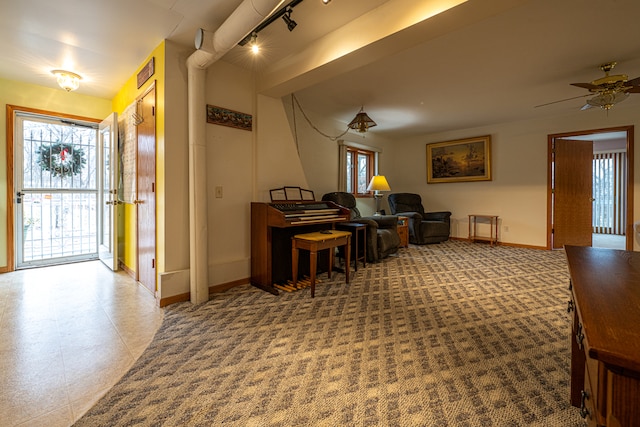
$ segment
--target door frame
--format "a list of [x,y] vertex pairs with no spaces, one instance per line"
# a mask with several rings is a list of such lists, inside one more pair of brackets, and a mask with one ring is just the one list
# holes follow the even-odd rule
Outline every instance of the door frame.
[[102,120],[81,116],[73,115],[38,109],[7,104],[6,109],[6,180],[7,184],[6,203],[6,243],[7,265],[4,267],[0,267],[0,273],[15,271],[15,237],[14,233],[15,219],[14,199],[15,191],[14,175],[15,119],[16,112],[22,112],[73,120],[98,123]]
[[625,246],[626,250],[633,250],[633,209],[634,179],[634,125],[569,132],[548,135],[547,185],[547,249],[552,250],[552,221],[553,213],[552,200],[553,180],[554,176],[553,167],[554,162],[553,153],[553,143],[555,139],[570,139],[572,137],[603,133],[618,132],[626,132],[626,164],[627,168],[626,185],[627,192],[626,199],[626,203]]

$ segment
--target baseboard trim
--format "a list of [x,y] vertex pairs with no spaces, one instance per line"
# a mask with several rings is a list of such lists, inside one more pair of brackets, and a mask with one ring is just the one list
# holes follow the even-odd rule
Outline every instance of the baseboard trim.
[[121,269],[128,275],[132,278],[137,281],[136,272],[129,267],[121,260],[119,260],[118,265],[120,269]]
[[163,298],[159,299],[159,307],[163,308],[169,305],[177,303],[182,302],[190,301],[190,292],[185,293]]
[[[521,248],[541,250],[548,250],[550,249],[545,246],[540,246],[521,244],[504,242],[500,241],[499,240],[498,245],[505,246]],[[450,240],[465,241],[466,241],[470,242],[471,240],[467,238],[459,237],[450,237]],[[478,241],[475,243],[484,243],[489,244],[489,242]]]
[[[217,293],[221,293],[238,286],[249,284],[250,280],[249,278],[245,278],[221,284],[209,286],[208,290],[210,295]],[[180,294],[160,299],[159,304],[160,307],[165,307],[169,305],[181,302],[185,302],[190,300],[190,292]]]
[[214,285],[209,287],[209,295],[217,293],[221,293],[235,287],[250,283],[250,278],[240,279],[222,284]]

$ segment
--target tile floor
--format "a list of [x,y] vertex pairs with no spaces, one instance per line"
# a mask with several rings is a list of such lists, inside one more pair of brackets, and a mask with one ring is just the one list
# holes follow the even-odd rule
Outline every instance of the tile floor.
[[615,249],[625,250],[626,245],[626,238],[625,236],[605,234],[598,234],[594,233],[592,237],[592,247]]
[[0,275],[0,426],[69,426],[90,408],[131,366],[149,344],[162,321],[164,311],[158,307],[152,295],[123,272],[113,273],[98,261],[24,270]]

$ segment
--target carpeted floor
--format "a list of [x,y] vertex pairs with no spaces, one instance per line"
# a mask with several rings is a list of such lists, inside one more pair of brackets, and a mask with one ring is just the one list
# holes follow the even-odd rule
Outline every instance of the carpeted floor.
[[442,244],[404,248],[397,255],[359,269],[348,286],[340,273],[316,286],[316,299],[306,290],[274,296],[247,285],[216,295],[207,303],[196,307],[188,303],[170,306],[153,342],[129,372],[75,425],[80,426],[529,426],[584,426],[576,408],[569,406],[569,317],[566,311],[569,278],[563,253],[450,241]]

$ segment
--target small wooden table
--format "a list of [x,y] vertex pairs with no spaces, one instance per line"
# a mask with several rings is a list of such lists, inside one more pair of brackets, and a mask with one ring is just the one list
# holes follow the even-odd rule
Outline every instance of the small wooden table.
[[[473,242],[478,241],[488,241],[492,247],[494,243],[498,246],[498,220],[499,216],[495,215],[469,214],[469,240]],[[484,236],[477,236],[477,226],[478,218],[490,222],[490,234],[488,237]]]
[[[333,230],[327,230],[324,232],[314,232],[295,235],[292,238],[292,273],[294,287],[297,283],[298,269],[298,256],[299,249],[304,249],[309,251],[310,255],[310,268],[311,296],[315,297],[315,281],[317,269],[317,254],[319,250],[330,249],[345,245],[345,269],[346,283],[349,283],[349,270],[351,246],[350,244],[351,232],[347,231]],[[328,279],[331,279],[335,253],[329,253]]]
[[[345,222],[336,224],[336,228],[351,232],[353,237],[352,244],[354,256],[353,255],[354,265],[354,269],[357,273],[358,267],[358,261],[362,260],[364,268],[366,265],[366,252],[367,248],[366,246],[367,242],[366,231],[367,225],[365,224],[354,222]],[[362,242],[362,247],[360,247],[360,242]]]
[[409,244],[409,233],[408,226],[409,218],[405,216],[398,216],[397,231],[400,238],[400,246],[407,248]]

